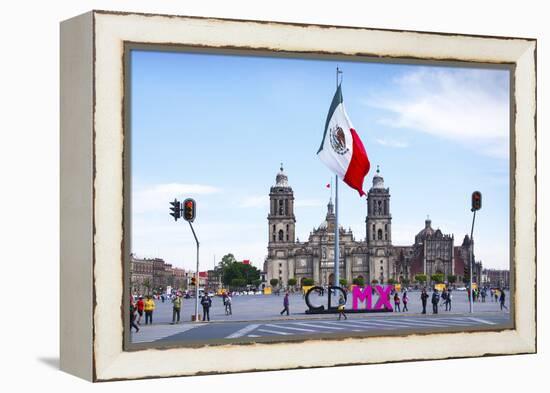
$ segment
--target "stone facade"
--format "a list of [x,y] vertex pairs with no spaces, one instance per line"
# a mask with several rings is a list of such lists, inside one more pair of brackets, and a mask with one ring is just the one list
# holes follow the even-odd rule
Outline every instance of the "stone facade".
[[132,254],[130,256],[130,283],[132,293],[146,294],[156,292],[164,292],[168,285],[174,289],[185,289],[187,286],[188,276],[188,272],[181,268],[174,267],[170,264],[165,263],[164,259],[158,258],[139,258]]
[[[427,219],[424,228],[416,234],[413,245],[397,246],[392,244],[392,219],[390,205],[390,190],[384,186],[384,180],[378,168],[372,186],[368,192],[365,223],[366,227],[365,238],[357,241],[350,229],[339,228],[340,245],[340,277],[346,279],[349,284],[356,278],[363,278],[365,282],[377,281],[385,284],[390,278],[397,281],[405,279],[413,281],[416,274],[426,274],[429,278],[432,274],[439,273],[457,276],[457,282],[461,282],[470,259],[470,248],[472,244],[467,234],[460,246],[454,246],[454,235],[445,234],[439,229],[432,229],[431,220]],[[270,190],[270,210],[267,218],[269,227],[268,252],[264,265],[267,282],[274,278],[285,286],[289,278],[295,278],[299,285],[304,278],[312,278],[317,286],[332,283],[334,268],[335,218],[333,201],[328,202],[325,220],[309,234],[309,238],[305,243],[295,239],[294,193],[288,182],[288,178],[282,167],[276,177],[276,183]],[[474,277],[480,277],[481,264],[477,262]]]

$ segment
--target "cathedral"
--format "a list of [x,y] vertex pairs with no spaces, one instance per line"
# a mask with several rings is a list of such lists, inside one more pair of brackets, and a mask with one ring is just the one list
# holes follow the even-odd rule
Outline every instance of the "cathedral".
[[[429,278],[432,274],[441,273],[446,277],[454,274],[458,283],[462,282],[465,268],[469,266],[471,242],[467,234],[461,244],[455,247],[453,235],[445,234],[439,229],[432,229],[431,220],[427,219],[423,229],[418,232],[412,245],[399,246],[392,244],[392,219],[390,205],[390,189],[385,187],[383,178],[377,168],[372,186],[368,192],[365,223],[365,238],[356,241],[352,231],[339,227],[340,259],[339,266],[341,278],[345,278],[350,285],[355,278],[362,278],[367,283],[373,282],[386,283],[390,278],[400,283],[404,278],[413,282],[416,274],[426,274]],[[295,238],[296,218],[294,212],[294,193],[282,166],[276,177],[276,184],[270,188],[270,210],[267,218],[269,229],[268,251],[264,266],[267,282],[275,277],[284,287],[292,277],[300,284],[304,278],[312,278],[317,286],[333,284],[335,235],[335,215],[332,200],[328,202],[325,220],[310,233],[307,241],[301,242]],[[474,270],[474,282],[478,276],[477,270],[482,269],[479,262]]]

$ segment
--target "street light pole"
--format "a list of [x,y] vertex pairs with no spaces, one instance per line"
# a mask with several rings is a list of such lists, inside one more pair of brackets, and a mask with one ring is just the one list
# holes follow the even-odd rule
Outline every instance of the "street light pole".
[[470,294],[469,299],[470,297],[469,308],[469,312],[473,314],[473,287],[472,289],[473,281],[473,266],[475,266],[475,263],[473,262],[474,254],[473,249],[474,245],[473,238],[473,233],[475,221],[476,213],[477,210],[473,210],[473,218],[471,230],[470,245],[470,253],[469,264],[470,268],[469,281],[469,290]]
[[196,281],[195,296],[196,300],[195,305],[195,322],[199,322],[199,289],[200,285],[199,276],[199,242],[198,240],[191,221],[188,221],[194,237],[196,242],[196,271],[195,275]]

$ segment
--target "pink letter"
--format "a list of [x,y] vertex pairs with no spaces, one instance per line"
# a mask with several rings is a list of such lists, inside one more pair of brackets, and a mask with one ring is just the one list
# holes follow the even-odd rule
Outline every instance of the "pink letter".
[[352,306],[353,310],[358,310],[358,302],[365,302],[366,309],[372,309],[372,289],[370,285],[362,289],[358,286],[354,286],[352,294],[353,300]]
[[385,288],[377,284],[376,289],[379,295],[379,298],[374,308],[375,309],[382,309],[383,307],[390,310],[393,310],[390,300],[390,295],[392,287],[391,285],[385,287]]

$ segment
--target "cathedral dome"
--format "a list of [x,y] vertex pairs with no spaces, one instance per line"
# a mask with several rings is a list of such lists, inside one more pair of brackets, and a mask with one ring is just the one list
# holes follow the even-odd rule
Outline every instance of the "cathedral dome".
[[418,244],[423,243],[423,241],[426,237],[431,236],[435,233],[431,226],[431,221],[429,218],[425,220],[425,228],[418,233],[415,237],[415,243]]
[[374,175],[373,180],[373,188],[378,189],[384,189],[384,180],[382,176],[380,176],[380,170],[378,165],[377,167],[376,174]]
[[286,174],[284,172],[282,163],[281,162],[280,172],[277,174],[276,179],[276,186],[283,187],[288,187],[288,178]]

